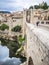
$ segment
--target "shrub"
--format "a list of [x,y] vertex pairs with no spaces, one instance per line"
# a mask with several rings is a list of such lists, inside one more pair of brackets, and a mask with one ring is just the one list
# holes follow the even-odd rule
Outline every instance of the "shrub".
[[5,25],[7,24],[3,24],[0,26],[0,30],[4,31],[5,29],[9,29],[9,26]]
[[13,26],[12,31],[16,32],[20,32],[21,30],[21,26],[18,26],[18,25],[14,27]]

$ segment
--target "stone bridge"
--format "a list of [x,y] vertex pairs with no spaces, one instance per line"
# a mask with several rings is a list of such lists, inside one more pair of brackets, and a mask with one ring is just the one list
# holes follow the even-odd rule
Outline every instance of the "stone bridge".
[[38,27],[30,23],[26,23],[26,32],[27,44],[26,43],[27,49],[27,65],[49,65],[49,31],[40,27]]

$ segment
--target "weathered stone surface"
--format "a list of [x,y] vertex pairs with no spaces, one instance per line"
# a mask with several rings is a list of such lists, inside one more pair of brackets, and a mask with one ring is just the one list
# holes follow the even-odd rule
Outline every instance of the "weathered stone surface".
[[49,65],[49,31],[47,31],[43,29],[38,28],[35,26],[31,24],[27,23],[26,22],[27,26],[26,32],[27,38],[27,61],[29,61],[29,57],[31,57],[33,62],[33,64],[31,65]]

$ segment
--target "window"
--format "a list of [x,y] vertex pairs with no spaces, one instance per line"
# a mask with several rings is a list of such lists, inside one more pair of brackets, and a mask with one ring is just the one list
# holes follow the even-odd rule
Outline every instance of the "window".
[[3,21],[6,22],[8,21]]
[[16,20],[13,20],[13,22],[16,22]]
[[41,24],[44,24],[44,22],[41,22]]
[[46,22],[46,24],[49,24],[49,22]]

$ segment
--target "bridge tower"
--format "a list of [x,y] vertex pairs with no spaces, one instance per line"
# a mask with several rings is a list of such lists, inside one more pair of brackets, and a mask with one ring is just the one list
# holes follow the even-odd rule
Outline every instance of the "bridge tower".
[[26,22],[30,23],[34,23],[32,22],[33,20],[33,9],[25,9],[23,12],[23,24],[22,31],[23,29],[23,34],[22,34],[24,38],[26,31]]

